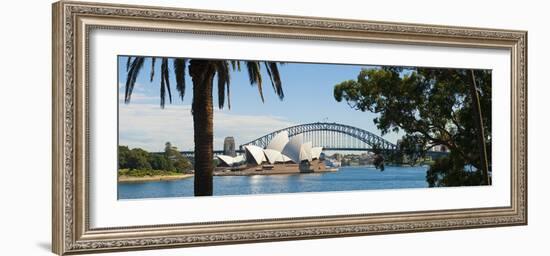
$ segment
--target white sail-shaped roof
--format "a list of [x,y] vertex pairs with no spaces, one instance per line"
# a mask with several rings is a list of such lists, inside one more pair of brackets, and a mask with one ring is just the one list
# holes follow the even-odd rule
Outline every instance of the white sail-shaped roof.
[[312,160],[312,142],[306,142],[301,145],[300,150],[299,158],[300,162],[305,160],[310,161]]
[[322,147],[313,147],[311,150],[312,159],[319,159],[320,157],[321,152],[322,154]]
[[249,146],[245,146],[245,150],[252,156],[255,163],[259,165],[261,165],[266,159],[264,154],[263,149],[257,146],[251,145],[247,145]]
[[269,149],[274,150],[280,152],[282,152],[284,148],[289,141],[288,135],[289,135],[287,131],[281,131],[273,137],[273,138],[267,146],[266,149]]
[[283,154],[281,154],[282,158],[282,161],[281,162],[285,163],[291,161],[292,161],[289,157]]
[[303,143],[303,136],[301,133],[290,138],[289,142],[287,143],[282,152],[285,155],[289,158],[294,162],[296,163],[300,163],[300,153],[301,147]]
[[244,155],[239,155],[235,157],[224,155],[217,155],[217,158],[224,163],[229,166],[232,166],[236,164],[240,163],[244,161]]
[[283,162],[283,156],[280,151],[275,150],[271,149],[265,149],[264,152],[268,162],[271,164],[273,164],[277,162]]
[[231,166],[234,164],[234,160],[233,157],[225,155],[217,155],[217,158],[225,164],[229,166]]
[[239,163],[244,162],[245,159],[244,155],[236,155],[238,156],[234,157],[234,161],[235,163]]

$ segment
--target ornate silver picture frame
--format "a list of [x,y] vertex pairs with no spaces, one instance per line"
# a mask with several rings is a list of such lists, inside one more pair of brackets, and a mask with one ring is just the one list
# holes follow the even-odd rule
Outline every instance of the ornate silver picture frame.
[[[520,31],[351,20],[201,10],[61,1],[53,5],[53,43],[52,84],[53,110],[52,215],[52,250],[59,255],[80,253],[226,244],[367,235],[521,225],[527,225],[527,31]],[[90,226],[93,199],[90,190],[94,181],[90,179],[90,122],[90,82],[90,33],[99,30],[156,32],[160,38],[165,33],[187,33],[201,35],[213,35],[339,42],[371,43],[439,47],[452,47],[507,50],[510,54],[509,78],[510,108],[510,163],[503,163],[510,166],[509,205],[497,205],[486,207],[350,214],[303,216],[283,218],[194,222],[179,222],[171,224],[94,227]]]

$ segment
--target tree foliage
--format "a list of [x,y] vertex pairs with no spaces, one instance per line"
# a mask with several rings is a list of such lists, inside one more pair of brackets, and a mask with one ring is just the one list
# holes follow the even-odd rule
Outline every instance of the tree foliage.
[[140,148],[134,148],[130,150],[127,146],[118,146],[118,165],[119,169],[140,170],[157,170],[169,172],[178,172],[180,173],[189,171],[192,167],[192,166],[188,159],[184,157],[181,153],[177,151],[177,148],[170,146],[169,150],[165,150],[163,154],[150,153]]
[[371,152],[374,154],[373,159],[373,165],[374,165],[376,169],[380,169],[382,171],[386,170],[385,169],[385,164],[386,158],[385,160],[384,153],[385,153],[379,144],[373,144],[372,147]]
[[118,168],[121,169],[126,167],[127,165],[128,167],[128,160],[130,153],[130,149],[126,146],[118,146]]
[[187,158],[186,158],[181,154],[177,148],[177,147],[172,146],[170,142],[166,142],[165,145],[165,149],[163,157],[166,161],[168,166],[166,167],[172,169],[178,172],[182,172],[190,169],[191,165]]
[[[201,62],[206,64],[201,69],[199,76],[204,77],[208,76],[209,74],[217,76],[218,107],[222,110],[226,101],[229,108],[231,107],[230,97],[231,71],[241,71],[241,66],[245,66],[249,78],[250,84],[257,87],[262,102],[264,101],[263,90],[263,81],[261,71],[263,66],[268,75],[269,81],[274,91],[279,98],[283,99],[284,95],[279,68],[284,63],[280,62],[261,61],[216,60],[198,60],[181,58],[153,57],[138,57],[128,57],[126,64],[127,79],[125,85],[125,103],[130,103],[132,94],[139,75],[144,66],[150,64],[150,72],[149,77],[151,82],[154,80],[157,61],[160,61],[160,76],[159,91],[160,106],[164,108],[167,96],[170,103],[172,103],[172,91],[170,81],[171,72],[170,67],[171,65],[176,83],[176,88],[179,98],[183,100],[185,95],[187,68],[191,70],[194,63]],[[201,87],[201,85],[196,86]]]
[[153,170],[150,162],[149,161],[149,153],[146,151],[142,149],[138,148],[133,148],[135,149],[131,149],[127,159],[127,164],[126,168],[133,169]]
[[466,168],[462,158],[458,157],[451,157],[447,156],[435,160],[435,161],[429,168],[426,175],[426,180],[431,187],[465,186],[478,185],[482,183],[482,178],[481,172],[469,170]]
[[149,156],[148,160],[151,165],[152,169],[159,170],[172,171],[176,171],[173,165],[170,160],[159,154],[149,154]]
[[[383,134],[401,131],[405,133],[402,143],[403,154],[420,156],[437,145],[443,145],[452,152],[448,160],[442,160],[436,163],[439,175],[437,179],[443,179],[445,175],[449,179],[459,180],[463,178],[467,180],[458,182],[465,184],[476,181],[471,175],[451,171],[463,170],[465,165],[473,165],[477,171],[481,169],[481,162],[479,145],[480,141],[476,135],[477,129],[475,115],[478,114],[473,107],[474,100],[471,93],[472,79],[471,70],[459,69],[412,68],[394,67],[382,67],[378,68],[363,69],[359,74],[356,80],[343,81],[334,87],[334,96],[337,101],[345,101],[351,108],[361,111],[368,111],[379,115],[373,121]],[[488,162],[491,163],[491,75],[491,70],[474,70],[473,76],[477,84],[477,92],[479,96],[482,115],[482,123],[485,133],[485,141],[488,154]],[[450,184],[454,182],[434,182],[433,184]],[[447,161],[454,164],[443,164]]]
[[406,162],[414,166],[422,159],[426,156],[426,149],[428,142],[425,137],[419,134],[414,134],[410,135],[406,135],[399,141],[398,146],[398,151],[396,152],[400,157],[401,162]]

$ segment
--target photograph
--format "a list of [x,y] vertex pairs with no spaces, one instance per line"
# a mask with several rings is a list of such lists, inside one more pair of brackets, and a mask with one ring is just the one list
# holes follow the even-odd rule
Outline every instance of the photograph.
[[[51,70],[39,69],[45,79],[51,79],[52,88],[45,88],[37,75],[22,75],[28,66],[21,52],[36,59],[33,49],[41,49],[34,37],[33,46],[14,53],[16,68],[6,89],[23,90],[32,86],[51,92],[15,93],[6,94],[14,103],[6,111],[22,105],[21,96],[32,97],[26,114],[10,124],[20,130],[32,130],[20,136],[5,132],[18,148],[6,147],[15,156],[10,174],[30,161],[28,150],[38,139],[49,140],[51,152],[38,149],[36,157],[48,158],[51,174],[28,179],[34,189],[39,181],[50,193],[28,190],[28,197],[10,196],[20,204],[26,201],[52,206],[43,219],[51,219],[50,228],[33,223],[38,218],[26,218],[27,225],[19,225],[15,231],[37,236],[43,249],[48,241],[53,253],[64,255],[130,251],[142,255],[172,254],[221,248],[223,255],[248,255],[240,252],[225,252],[235,247],[258,248],[249,255],[338,254],[342,248],[359,251],[407,253],[418,251],[429,254],[458,248],[455,241],[465,241],[467,249],[477,248],[486,253],[523,251],[523,247],[512,248],[518,236],[539,236],[545,228],[532,229],[545,218],[530,209],[542,206],[530,191],[548,180],[527,155],[545,154],[529,143],[528,133],[538,141],[546,136],[532,132],[547,126],[530,124],[541,120],[532,111],[543,113],[546,108],[532,107],[531,94],[544,99],[530,72],[538,54],[527,53],[545,28],[515,6],[494,13],[494,5],[458,5],[451,12],[436,4],[398,4],[385,13],[386,4],[339,3],[335,5],[271,3],[258,6],[196,2],[153,3],[57,1],[43,17],[51,20],[51,29],[36,30],[51,37],[51,54],[43,49],[38,52],[50,60]],[[51,119],[51,137],[36,128],[37,118]],[[7,178],[9,191],[21,191],[18,178]],[[45,234],[23,230],[19,227],[31,227]],[[496,240],[505,247],[486,246]],[[536,238],[526,247],[538,248]],[[41,99],[49,108],[33,104]],[[31,166],[31,171],[46,167]]]
[[492,69],[477,69],[371,65],[340,63],[308,63],[261,60],[207,59],[179,57],[118,55],[118,148],[117,191],[119,200],[175,197],[245,195],[397,189],[429,189],[437,187],[491,186],[491,171]]

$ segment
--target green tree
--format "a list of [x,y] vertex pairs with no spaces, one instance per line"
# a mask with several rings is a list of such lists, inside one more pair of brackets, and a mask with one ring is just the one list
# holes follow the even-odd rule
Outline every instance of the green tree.
[[435,161],[429,168],[426,175],[426,179],[430,187],[438,187],[461,186],[481,185],[483,181],[483,176],[481,172],[477,171],[472,171],[465,168],[465,163],[461,157],[451,157],[447,156],[435,160]]
[[403,158],[407,159],[402,159],[402,162],[406,162],[413,166],[417,164],[419,160],[423,159],[426,154],[426,147],[428,142],[426,140],[422,135],[416,134],[411,134],[413,135],[408,134],[408,135],[403,136],[398,146],[398,150],[397,154],[399,154]]
[[182,157],[176,160],[173,164],[174,167],[177,172],[188,172],[192,167],[192,166],[189,160],[186,158],[182,156]]
[[380,169],[382,171],[386,170],[385,169],[385,164],[386,158],[384,157],[384,153],[382,149],[379,144],[373,144],[371,150],[374,155],[373,160],[373,165],[374,165],[376,169]]
[[[186,67],[193,84],[193,95],[192,108],[194,131],[195,174],[194,183],[194,195],[199,196],[207,196],[212,195],[213,189],[213,101],[212,97],[214,86],[215,76],[217,81],[218,107],[222,109],[226,101],[230,109],[230,77],[231,71],[240,71],[243,63],[248,72],[250,84],[257,86],[262,101],[264,100],[262,86],[261,66],[264,66],[269,76],[273,89],[281,100],[284,96],[277,62],[237,61],[193,59],[176,58],[172,61],[176,83],[176,88],[182,101],[185,93],[185,87]],[[169,58],[150,58],[151,65],[150,81],[155,75],[155,64],[157,59],[161,60],[160,75],[160,105],[164,108],[167,92],[170,103],[172,98],[170,84]],[[144,65],[146,57],[134,57],[127,60],[127,76],[125,90],[125,102],[129,103],[138,76]]]
[[177,152],[177,148],[173,147],[171,143],[170,142],[166,142],[165,144],[164,155],[166,158],[170,158],[178,153],[180,152]]
[[121,169],[128,168],[128,160],[130,152],[129,148],[126,146],[118,146],[118,168]]
[[151,170],[153,169],[150,163],[149,162],[149,153],[146,151],[142,149],[138,148],[133,148],[135,149],[131,149],[127,159],[127,166],[129,169],[144,170]]
[[175,171],[182,172],[183,172],[187,171],[191,169],[191,164],[187,158],[182,155],[179,151],[177,147],[172,146],[171,142],[166,142],[165,145],[165,150],[164,155],[165,157],[173,167]]
[[380,169],[380,171],[384,171],[385,169],[385,159],[383,155],[381,154],[376,154],[373,159],[373,165],[374,165],[376,169]]
[[172,171],[176,171],[176,169],[170,160],[163,155],[155,154],[149,154],[149,156],[148,160],[152,168],[152,169],[157,170]]
[[[489,177],[490,168],[491,134],[491,70],[482,70],[382,67],[361,70],[356,80],[350,80],[339,83],[334,88],[334,96],[337,101],[344,101],[352,108],[361,111],[367,111],[379,114],[373,121],[384,134],[393,131],[404,130],[408,139],[419,139],[426,144],[421,150],[426,151],[438,145],[445,145],[451,152],[449,158],[454,164],[445,167],[460,165],[475,167],[475,171],[484,177],[480,184],[490,184]],[[442,173],[438,178],[443,179],[446,174]],[[474,179],[467,175],[463,175],[468,179]]]

